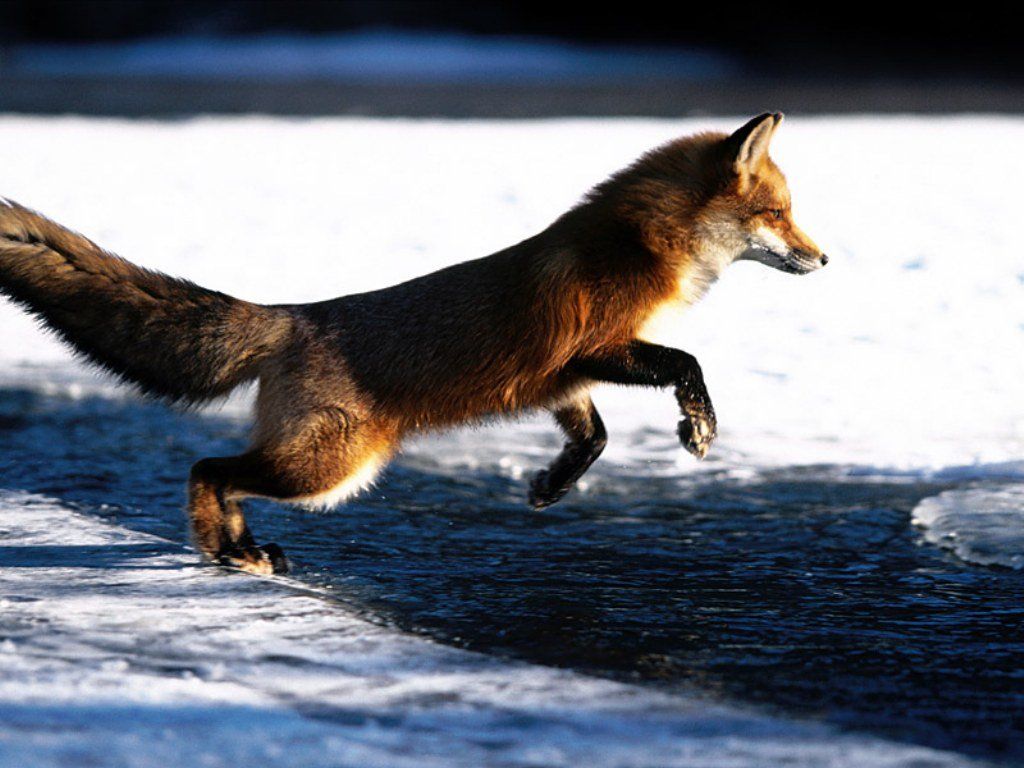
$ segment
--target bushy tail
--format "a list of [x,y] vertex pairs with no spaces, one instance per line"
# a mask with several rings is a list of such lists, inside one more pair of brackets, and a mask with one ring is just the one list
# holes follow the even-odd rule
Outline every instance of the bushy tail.
[[0,199],[0,292],[26,308],[85,357],[151,395],[178,402],[197,403],[224,395],[240,384],[258,376],[260,364],[286,343],[293,323],[287,312],[246,302],[132,264],[101,249],[91,241],[22,206]]

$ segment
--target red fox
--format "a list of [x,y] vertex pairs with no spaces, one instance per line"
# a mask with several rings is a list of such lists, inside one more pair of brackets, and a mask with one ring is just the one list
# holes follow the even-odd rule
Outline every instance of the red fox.
[[380,290],[310,304],[266,306],[250,303],[133,265],[31,210],[9,201],[0,203],[0,291],[35,315],[81,355],[149,395],[176,403],[196,404],[222,396],[244,382],[259,380],[252,446],[239,456],[202,459],[191,468],[187,508],[195,544],[210,561],[256,573],[285,572],[288,563],[277,544],[258,545],[246,524],[239,502],[253,496],[312,505],[335,504],[368,485],[407,435],[530,410],[548,409],[567,437],[563,451],[530,482],[528,501],[536,509],[561,500],[602,452],[608,436],[588,392],[598,382],[672,388],[681,411],[678,435],[686,450],[703,459],[717,433],[716,416],[697,361],[691,354],[645,341],[646,329],[663,308],[695,303],[730,262],[748,258],[790,273],[805,274],[826,264],[828,258],[793,222],[786,180],[767,153],[782,113],[765,113],[730,134],[704,133],[668,142],[593,188],[582,201],[542,232],[500,252]]

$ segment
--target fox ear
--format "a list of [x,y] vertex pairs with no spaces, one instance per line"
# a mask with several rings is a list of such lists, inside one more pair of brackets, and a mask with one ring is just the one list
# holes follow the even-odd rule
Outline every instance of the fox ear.
[[762,114],[750,120],[727,139],[727,146],[731,162],[736,173],[742,176],[756,172],[767,155],[770,140],[784,115],[780,112]]

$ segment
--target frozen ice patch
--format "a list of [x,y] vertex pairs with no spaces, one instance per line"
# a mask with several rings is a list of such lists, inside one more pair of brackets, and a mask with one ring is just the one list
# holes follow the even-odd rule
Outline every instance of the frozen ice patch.
[[915,508],[912,518],[914,524],[922,527],[926,541],[948,549],[965,561],[985,565],[998,565],[1017,569],[1024,568],[1024,483],[990,488],[979,488],[949,491],[924,500]]

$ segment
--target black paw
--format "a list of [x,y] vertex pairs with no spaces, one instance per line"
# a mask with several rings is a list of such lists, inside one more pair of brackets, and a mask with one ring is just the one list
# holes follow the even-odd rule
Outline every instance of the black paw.
[[289,572],[290,566],[288,561],[281,547],[275,543],[270,543],[259,547],[269,558],[272,565],[274,574],[285,574]]
[[685,417],[678,425],[678,436],[685,449],[699,459],[703,459],[707,454],[712,443],[717,436],[717,423],[713,409],[706,407],[686,407],[685,412]]
[[529,505],[536,510],[545,508],[557,502],[567,493],[571,486],[561,487],[551,487],[551,478],[549,470],[541,470],[534,476],[530,484],[528,499]]

